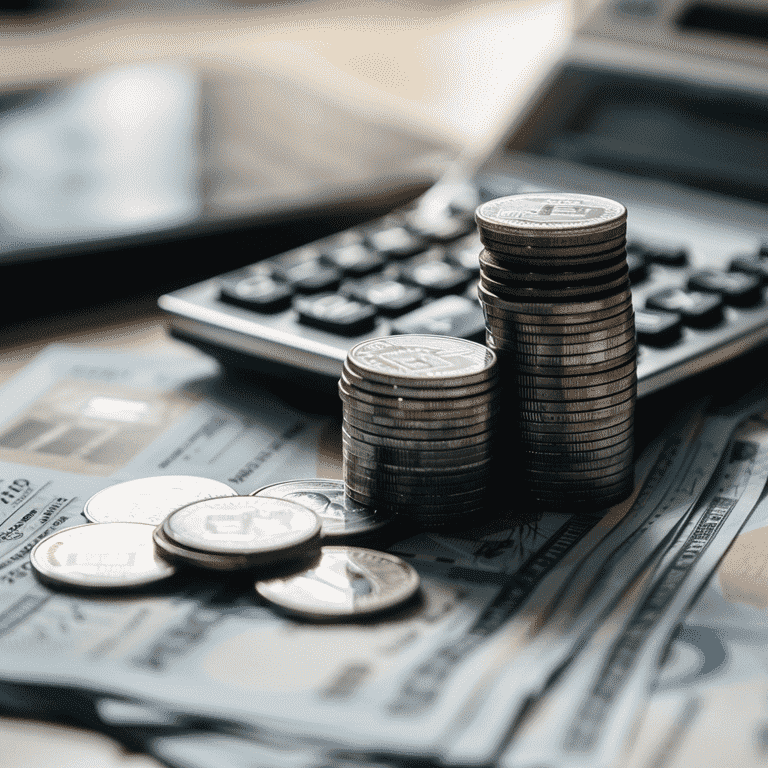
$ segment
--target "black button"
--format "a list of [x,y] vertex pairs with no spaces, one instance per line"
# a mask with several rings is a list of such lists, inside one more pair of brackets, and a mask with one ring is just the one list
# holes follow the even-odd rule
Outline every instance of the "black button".
[[276,270],[278,275],[292,286],[295,291],[301,293],[317,293],[335,289],[341,281],[341,272],[335,267],[321,263],[319,255],[313,250],[309,250],[282,258],[276,262]]
[[393,323],[392,330],[398,334],[431,334],[451,336],[473,340],[482,341],[485,335],[485,326],[483,313],[480,304],[462,296],[447,296],[436,300],[400,318]]
[[741,272],[726,272],[710,269],[694,273],[688,280],[688,286],[689,290],[716,293],[721,295],[726,304],[741,307],[753,306],[761,301],[760,278]]
[[332,266],[341,271],[344,275],[358,277],[366,275],[381,269],[387,263],[384,255],[375,251],[361,243],[348,244],[330,248],[324,250],[324,257]]
[[420,287],[430,296],[443,296],[450,293],[457,293],[463,290],[472,278],[472,272],[456,264],[450,263],[444,259],[443,251],[434,249],[429,252],[413,259],[403,264],[400,276],[403,281]]
[[680,314],[649,309],[635,310],[635,325],[638,342],[647,344],[651,346],[666,346],[673,343],[681,337],[682,322]]
[[375,308],[349,297],[338,294],[326,294],[321,296],[301,297],[296,299],[294,306],[298,313],[300,323],[343,335],[358,335],[373,329],[376,312]]
[[636,284],[646,279],[648,275],[648,264],[644,257],[637,253],[627,253],[627,261],[629,272],[629,279],[632,284]]
[[243,307],[255,311],[265,313],[272,313],[284,310],[289,306],[293,293],[292,289],[285,283],[274,280],[269,274],[256,274],[242,279],[228,281],[222,284],[220,291],[220,300],[227,303]]
[[404,284],[394,279],[376,278],[369,278],[367,280],[343,285],[342,290],[345,294],[376,307],[380,314],[391,317],[395,317],[419,307],[425,298],[425,292],[420,287]]
[[649,296],[646,301],[646,308],[680,314],[684,325],[701,328],[713,326],[722,320],[722,314],[723,302],[719,295],[714,293],[692,292],[677,288],[669,288]]
[[636,251],[634,251],[645,257],[647,261],[671,267],[684,267],[688,262],[688,254],[686,250],[682,248],[663,248],[646,246]]
[[479,274],[480,270],[479,255],[483,247],[478,236],[476,234],[468,238],[466,238],[451,246],[447,253],[447,259],[470,271],[474,275]]
[[367,243],[379,253],[388,258],[399,259],[410,257],[425,250],[427,243],[425,239],[418,235],[411,232],[403,226],[397,224],[370,230],[365,235]]
[[470,232],[474,227],[473,222],[444,210],[435,211],[415,209],[406,215],[406,222],[409,229],[426,239],[441,242],[449,242],[457,239]]
[[744,256],[734,258],[729,268],[733,271],[748,274],[758,278],[764,283],[768,283],[768,254],[762,256],[758,254],[756,257]]

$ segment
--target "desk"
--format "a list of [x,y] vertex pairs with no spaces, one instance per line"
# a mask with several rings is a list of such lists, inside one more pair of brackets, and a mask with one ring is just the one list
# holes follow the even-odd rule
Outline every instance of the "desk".
[[[109,11],[67,16],[56,13],[30,19],[6,20],[0,30],[0,86],[25,86],[43,81],[81,75],[105,65],[181,57],[189,61],[238,68],[257,68],[307,85],[385,123],[404,124],[455,147],[484,144],[502,127],[510,106],[526,98],[529,85],[557,54],[571,20],[571,6],[562,0],[545,0],[425,3],[384,0],[369,0],[353,5],[325,0],[296,4],[216,8],[215,13],[197,4],[191,13],[179,6],[138,16],[130,4],[114,3]],[[167,336],[153,294],[136,300],[19,325],[4,336],[0,353],[0,383],[11,377],[48,343],[65,342],[88,346],[143,350],[173,349],[183,354],[197,354]],[[16,720],[1,721],[0,765],[15,768],[82,765],[91,768],[148,768],[160,765],[145,756],[127,754],[105,737],[76,729]],[[579,3],[582,12],[590,3]]]

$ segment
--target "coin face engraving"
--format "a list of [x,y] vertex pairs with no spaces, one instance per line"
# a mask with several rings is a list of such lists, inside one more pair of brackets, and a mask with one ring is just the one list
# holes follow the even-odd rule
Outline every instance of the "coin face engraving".
[[596,196],[564,193],[532,193],[499,198],[489,201],[478,208],[477,215],[479,225],[506,225],[512,229],[539,229],[568,231],[593,227],[615,221],[619,222],[627,213],[623,205],[609,199]]
[[30,557],[32,565],[39,576],[49,582],[91,589],[111,589],[143,586],[169,577],[175,573],[175,568],[156,554],[152,538],[153,526],[139,523],[106,523],[76,526],[59,531],[41,542],[33,549]]
[[496,357],[488,349],[477,343],[439,336],[415,335],[402,335],[362,342],[351,349],[348,355],[348,363],[364,374],[379,373],[402,379],[417,381],[435,379],[461,378],[489,373]]
[[320,519],[322,527],[321,533],[324,538],[340,541],[357,536],[374,533],[393,522],[391,516],[355,502],[345,494],[344,482],[340,480],[317,478],[304,480],[289,481],[268,486],[253,493],[252,495],[265,495],[295,501],[312,510]]
[[197,501],[174,512],[163,523],[163,531],[172,541],[183,546],[203,551],[231,554],[255,554],[296,547],[315,538],[320,532],[320,522],[313,511],[293,501],[263,496],[237,496]]
[[113,522],[132,522],[156,525],[162,522],[168,514],[194,501],[228,495],[235,496],[236,492],[224,483],[207,478],[192,476],[157,476],[136,479],[113,485],[94,494],[85,504],[84,513],[89,520],[100,523]]
[[394,555],[356,547],[322,547],[320,561],[308,570],[288,577],[256,582],[255,589],[262,597],[289,611],[310,618],[344,617],[369,614],[391,608],[404,602],[415,594],[420,584],[418,573],[407,563]]

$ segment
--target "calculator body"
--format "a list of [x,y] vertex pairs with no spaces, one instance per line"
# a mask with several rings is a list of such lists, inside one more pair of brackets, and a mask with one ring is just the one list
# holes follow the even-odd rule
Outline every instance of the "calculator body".
[[262,261],[255,248],[253,264],[160,297],[173,334],[220,358],[227,365],[294,380],[307,376],[321,386],[336,383],[348,348],[362,339],[393,333],[428,332],[484,340],[483,317],[476,293],[478,240],[471,216],[475,206],[486,199],[533,190],[579,190],[619,200],[628,208],[628,255],[638,333],[638,395],[644,396],[746,352],[768,341],[768,45],[760,36],[768,26],[768,10],[761,4],[684,3],[679,0],[621,0],[602,6],[575,34],[565,55],[546,76],[527,106],[509,116],[507,130],[485,155],[461,157],[441,180],[409,205],[377,220]]

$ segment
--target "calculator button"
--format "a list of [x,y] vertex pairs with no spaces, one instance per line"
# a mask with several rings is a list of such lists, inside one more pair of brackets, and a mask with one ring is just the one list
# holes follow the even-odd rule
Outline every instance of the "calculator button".
[[383,254],[373,250],[361,243],[354,243],[326,249],[323,254],[323,258],[346,276],[357,277],[369,274],[383,268],[386,263],[386,259]]
[[338,294],[326,294],[317,296],[300,297],[295,300],[294,307],[298,313],[299,323],[339,334],[352,336],[367,332],[373,329],[376,314],[376,310],[373,306],[362,303],[352,298]]
[[430,296],[441,296],[462,291],[473,277],[472,272],[460,266],[450,263],[444,259],[442,251],[434,249],[427,253],[410,260],[403,265],[400,276],[402,281],[420,287]]
[[681,316],[676,313],[646,309],[635,311],[635,325],[638,342],[653,346],[667,346],[678,340],[681,336],[682,324]]
[[368,231],[365,236],[368,245],[386,258],[401,259],[412,256],[425,250],[427,246],[426,240],[420,236],[399,225],[394,225]]
[[445,210],[435,211],[415,209],[407,214],[406,219],[407,228],[426,239],[439,242],[449,242],[457,239],[467,234],[474,229],[474,223],[460,216],[452,215]]
[[688,261],[688,254],[686,250],[682,248],[659,248],[646,246],[635,252],[645,257],[647,261],[670,267],[682,267],[687,265]]
[[758,277],[741,272],[726,272],[718,270],[711,269],[699,271],[691,275],[688,281],[688,289],[696,291],[715,293],[720,294],[726,304],[741,307],[753,306],[761,300],[760,281]]
[[293,295],[292,289],[285,283],[277,281],[267,274],[257,274],[238,280],[231,280],[223,283],[220,290],[220,300],[226,303],[243,307],[255,311],[265,313],[272,313],[284,310],[289,306]]
[[343,285],[341,289],[343,293],[363,302],[373,305],[380,314],[390,317],[399,316],[420,306],[426,297],[424,290],[416,286],[405,284],[393,279],[383,279],[370,278],[364,281],[352,282]]
[[279,274],[296,292],[309,294],[332,290],[340,285],[341,277],[340,270],[332,266],[322,264],[319,259],[311,259],[290,265],[279,270]]
[[628,253],[626,257],[629,271],[629,279],[632,284],[637,284],[648,278],[648,264],[644,257],[637,253]]
[[455,263],[468,270],[474,275],[478,275],[480,271],[479,255],[483,247],[478,236],[473,236],[457,242],[447,250],[447,258],[450,262]]
[[433,334],[451,336],[472,340],[483,341],[485,334],[485,326],[483,313],[479,303],[461,296],[450,295],[436,300],[404,316],[393,322],[392,331],[397,334]]
[[722,320],[723,301],[718,294],[688,291],[678,288],[669,288],[653,294],[646,299],[646,308],[668,312],[677,313],[681,316],[684,325],[701,328],[715,325]]
[[731,271],[740,272],[751,275],[758,278],[764,283],[768,282],[768,254],[762,256],[758,254],[754,257],[748,256],[737,257],[732,260],[730,267]]

